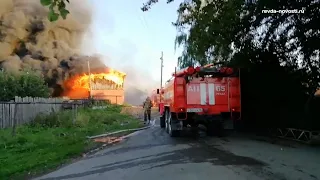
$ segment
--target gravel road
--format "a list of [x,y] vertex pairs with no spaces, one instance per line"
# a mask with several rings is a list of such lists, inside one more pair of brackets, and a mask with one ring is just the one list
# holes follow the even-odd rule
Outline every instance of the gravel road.
[[303,146],[294,148],[257,141],[246,138],[233,135],[226,138],[212,138],[206,137],[198,139],[190,137],[170,138],[159,126],[157,120],[152,127],[143,131],[137,132],[123,142],[98,152],[79,161],[64,167],[56,171],[37,179],[48,180],[62,180],[66,179],[83,180],[170,180],[178,179],[185,180],[242,180],[246,179],[251,180],[314,180],[320,178],[320,153],[319,149]]

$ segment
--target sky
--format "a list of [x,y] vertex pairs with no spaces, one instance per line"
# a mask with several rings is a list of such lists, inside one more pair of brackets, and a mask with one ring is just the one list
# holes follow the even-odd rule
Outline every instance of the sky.
[[155,81],[160,82],[160,63],[161,51],[163,51],[164,59],[163,80],[164,82],[169,79],[177,63],[177,58],[181,53],[181,49],[174,50],[174,42],[176,34],[176,30],[172,23],[177,19],[177,10],[180,0],[166,5],[166,0],[162,0],[153,6],[151,10],[143,13],[140,8],[146,0],[129,0],[125,1],[107,0],[91,0],[94,12],[91,30],[90,48],[86,48],[88,52],[101,55],[106,65],[119,70],[122,70],[124,66],[130,65],[133,68],[146,73],[144,78],[147,78],[151,81]]

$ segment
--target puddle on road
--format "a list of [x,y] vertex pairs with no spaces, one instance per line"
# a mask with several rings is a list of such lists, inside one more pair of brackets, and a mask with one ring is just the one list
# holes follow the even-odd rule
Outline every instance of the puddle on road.
[[[112,165],[110,164],[104,165],[104,167],[110,167],[105,169],[107,171],[119,168],[129,168],[134,167],[140,165],[149,166],[148,170],[149,169],[166,166],[174,164],[197,163],[201,163],[208,162],[214,165],[236,165],[259,166],[265,166],[266,164],[260,161],[256,160],[252,158],[241,156],[236,155],[228,151],[221,150],[215,146],[199,143],[199,141],[195,139],[192,140],[187,138],[178,138],[170,142],[170,144],[164,143],[154,143],[146,145],[136,146],[118,149],[99,155],[102,156],[114,154],[120,154],[138,150],[146,149],[151,148],[157,148],[157,146],[170,145],[171,143],[176,146],[183,145],[187,145],[191,147],[187,148],[182,148],[178,150],[173,150],[168,152],[164,152],[137,158],[129,159],[124,162],[118,162]],[[162,164],[160,165],[153,165],[155,164]]]
[[[182,148],[178,150],[172,150],[172,151],[155,154],[151,156],[145,156],[126,161],[122,166],[125,168],[136,166],[136,163],[145,165],[152,164],[163,164],[155,167],[171,165],[172,164],[197,163],[209,162],[214,165],[236,165],[259,166],[265,166],[266,164],[262,162],[252,158],[243,156],[236,155],[228,151],[224,150],[220,147],[216,145],[211,145],[203,142],[208,138],[204,137],[194,137],[194,134],[190,133],[185,133],[182,137],[174,138],[167,138],[160,140],[162,136],[168,136],[164,131],[155,131],[150,135],[159,141],[156,142],[148,143],[135,146],[125,147],[107,152],[99,155],[100,156],[105,156],[111,154],[116,154],[127,153],[131,151],[141,150],[142,149],[157,148],[157,146],[170,145],[178,146],[181,145],[188,145],[190,148]],[[228,142],[226,138],[218,138],[226,142]]]
[[145,144],[138,146],[132,146],[130,147],[117,149],[94,157],[97,158],[104,156],[126,153],[137,150],[152,148],[157,148],[157,146],[172,145],[173,142],[175,146],[184,145],[188,145],[188,148],[183,148],[166,152],[154,153],[155,154],[131,158],[124,160],[93,167],[91,170],[84,172],[72,174],[67,175],[53,178],[48,178],[45,180],[57,179],[78,178],[94,174],[104,173],[115,170],[124,169],[122,170],[133,168],[142,165],[147,168],[143,169],[143,171],[149,170],[155,168],[178,164],[195,163],[202,163],[206,162],[210,163],[214,165],[242,165],[259,167],[263,167],[265,164],[252,158],[240,156],[230,153],[230,152],[221,150],[216,147],[202,144],[196,139],[191,140],[187,138],[178,138],[171,141],[166,141],[166,143],[162,142],[154,142],[149,144]]
[[247,157],[235,155],[230,152],[221,150],[215,147],[211,147],[204,145],[191,145],[191,147],[186,149],[177,150],[169,152],[162,153],[156,154],[154,159],[145,161],[147,162],[140,161],[141,164],[147,163],[148,164],[160,163],[162,165],[152,166],[148,169],[176,164],[195,163],[199,163],[208,162],[214,165],[237,165],[258,166],[262,166],[267,165],[260,161]]

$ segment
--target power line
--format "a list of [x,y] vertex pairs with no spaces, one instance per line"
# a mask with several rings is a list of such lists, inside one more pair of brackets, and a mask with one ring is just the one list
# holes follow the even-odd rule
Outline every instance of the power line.
[[142,24],[147,32],[149,36],[149,45],[150,45],[154,44],[156,40],[155,40],[154,36],[152,36],[150,28],[148,24],[143,15],[140,14],[138,10],[136,12],[139,17],[140,20]]

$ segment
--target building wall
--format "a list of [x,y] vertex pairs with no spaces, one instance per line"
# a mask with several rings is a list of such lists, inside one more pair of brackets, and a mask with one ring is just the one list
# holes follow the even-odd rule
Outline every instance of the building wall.
[[111,89],[107,90],[93,90],[92,89],[91,94],[94,99],[106,100],[110,100],[112,104],[123,104],[124,102],[124,90],[122,89]]

